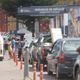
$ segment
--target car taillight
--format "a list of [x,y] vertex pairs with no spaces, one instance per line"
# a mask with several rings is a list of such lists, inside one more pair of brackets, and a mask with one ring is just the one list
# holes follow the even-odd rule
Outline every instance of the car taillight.
[[64,61],[64,53],[60,53],[58,56],[58,62],[63,63]]

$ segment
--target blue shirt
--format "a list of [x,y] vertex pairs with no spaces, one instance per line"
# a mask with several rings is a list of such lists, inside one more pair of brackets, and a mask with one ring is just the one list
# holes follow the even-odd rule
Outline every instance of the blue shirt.
[[16,40],[14,38],[12,41],[12,48],[16,48]]

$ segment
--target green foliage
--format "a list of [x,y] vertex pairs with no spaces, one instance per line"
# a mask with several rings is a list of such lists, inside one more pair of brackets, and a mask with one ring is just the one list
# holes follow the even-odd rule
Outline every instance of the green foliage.
[[16,13],[17,7],[22,6],[45,6],[52,5],[56,4],[58,0],[0,0],[0,2],[2,5],[2,6],[9,14],[16,15]]
[[32,0],[32,5],[36,5],[37,7],[37,5],[42,6],[51,5],[55,4],[58,0]]
[[[57,0],[0,0],[0,2],[2,5],[2,6],[9,14],[10,15],[16,16],[17,8],[17,7],[24,6],[22,7],[27,6],[43,6],[54,5],[59,1]],[[33,28],[34,30],[33,26],[34,27],[32,23],[31,25],[32,20],[34,23],[34,18],[33,17],[29,17],[21,16],[23,17],[18,17],[20,18],[24,20],[24,21],[27,20],[26,22],[25,22],[28,27],[28,29],[34,32]]]
[[10,0],[4,0],[0,1],[1,4],[3,9],[4,9],[11,15],[16,15],[16,13],[17,7],[15,3],[14,3]]

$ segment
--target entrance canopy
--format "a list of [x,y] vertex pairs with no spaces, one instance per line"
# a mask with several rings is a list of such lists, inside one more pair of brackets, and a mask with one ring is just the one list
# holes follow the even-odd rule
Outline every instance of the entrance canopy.
[[[22,15],[31,16],[54,16],[60,14],[62,14],[69,11],[66,11],[66,8],[62,6],[58,6],[60,5],[56,6],[37,6],[23,7],[19,7],[18,10],[18,15]],[[67,10],[68,10],[68,9],[67,8]]]
[[64,13],[68,13],[70,9],[71,8],[75,8],[75,7],[79,8],[80,6],[80,5],[55,5],[53,6],[37,6],[23,7],[18,7],[18,11],[17,14],[20,15],[33,16],[54,16],[59,15]]
[[22,34],[31,33],[29,31],[24,28],[20,29],[17,31],[17,34]]

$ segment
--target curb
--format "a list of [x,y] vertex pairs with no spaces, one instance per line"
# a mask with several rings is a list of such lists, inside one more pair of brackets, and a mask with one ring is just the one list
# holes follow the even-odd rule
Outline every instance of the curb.
[[33,80],[30,78],[29,76],[29,80]]
[[24,80],[33,80],[29,77],[25,77],[27,78]]

